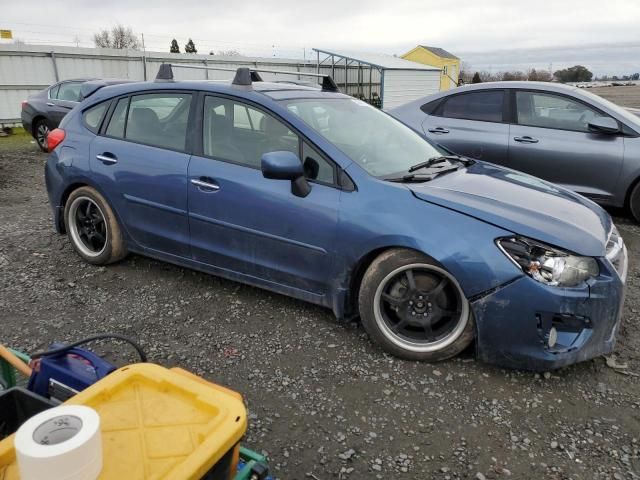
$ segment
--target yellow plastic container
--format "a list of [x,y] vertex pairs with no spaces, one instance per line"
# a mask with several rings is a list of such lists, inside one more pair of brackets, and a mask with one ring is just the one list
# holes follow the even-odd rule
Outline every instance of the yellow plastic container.
[[[91,407],[97,411],[101,419],[103,447],[103,469],[100,480],[183,480],[199,480],[224,458],[237,457],[238,444],[247,427],[247,414],[241,396],[235,392],[205,381],[181,369],[168,369],[152,364],[137,364],[121,368],[67,401],[66,404],[79,404]],[[0,480],[19,479],[12,436],[0,442]],[[235,464],[226,469],[231,475],[235,474]]]

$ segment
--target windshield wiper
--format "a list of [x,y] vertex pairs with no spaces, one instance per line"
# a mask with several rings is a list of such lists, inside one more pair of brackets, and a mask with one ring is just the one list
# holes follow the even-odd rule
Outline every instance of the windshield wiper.
[[409,174],[401,177],[387,178],[385,179],[386,181],[403,183],[406,182],[424,182],[432,180],[434,177],[434,175],[423,175]]
[[408,172],[413,172],[420,169],[430,167],[437,164],[442,163],[446,161],[457,161],[462,163],[467,166],[473,164],[473,160],[468,159],[457,155],[442,155],[444,156],[432,157],[427,160],[412,166],[408,169]]
[[442,174],[458,170],[461,167],[457,166],[452,166],[447,168],[443,168],[426,174],[415,174],[413,173],[405,175],[401,177],[386,178],[385,180],[393,182],[424,182],[429,181]]

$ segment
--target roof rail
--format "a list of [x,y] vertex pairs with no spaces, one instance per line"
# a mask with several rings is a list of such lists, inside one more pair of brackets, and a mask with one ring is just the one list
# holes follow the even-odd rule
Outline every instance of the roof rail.
[[330,75],[326,74],[298,72],[277,70],[261,69],[246,67],[240,67],[236,69],[220,67],[198,66],[194,65],[174,64],[162,63],[156,77],[156,81],[174,81],[173,68],[180,68],[204,70],[224,71],[235,72],[232,84],[236,85],[249,86],[254,82],[261,82],[263,80],[259,73],[267,73],[287,75],[306,76],[322,78],[322,91],[339,92],[338,87]]

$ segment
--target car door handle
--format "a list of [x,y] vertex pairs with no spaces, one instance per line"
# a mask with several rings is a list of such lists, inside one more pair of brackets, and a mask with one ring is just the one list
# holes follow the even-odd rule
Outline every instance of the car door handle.
[[514,141],[521,143],[538,143],[539,141],[538,139],[528,136],[524,136],[520,137],[514,137]]
[[449,130],[442,127],[435,127],[437,128],[432,128],[427,130],[431,133],[440,134],[444,134],[449,133]]
[[50,107],[56,106],[56,104],[52,102],[47,102],[46,105]]
[[102,154],[100,154],[96,155],[96,159],[100,161],[105,164],[105,165],[116,164],[118,160],[117,159],[114,155],[106,153]]
[[219,185],[213,183],[213,180],[206,178],[202,177],[198,179],[191,179],[191,183],[196,186],[203,191],[217,191],[220,189]]

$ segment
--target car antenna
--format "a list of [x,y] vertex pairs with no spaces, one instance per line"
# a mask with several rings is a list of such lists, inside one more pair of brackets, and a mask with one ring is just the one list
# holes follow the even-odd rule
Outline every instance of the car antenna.
[[284,75],[309,76],[323,79],[321,85],[322,91],[333,92],[338,92],[340,91],[337,85],[330,75],[317,73],[309,73],[278,70],[261,69],[246,67],[240,67],[236,69],[220,67],[201,66],[177,64],[162,63],[155,78],[156,82],[170,82],[174,80],[173,68],[180,68],[204,70],[225,71],[236,72],[231,84],[242,86],[250,86],[254,82],[260,82],[264,81],[259,73],[268,73]]

